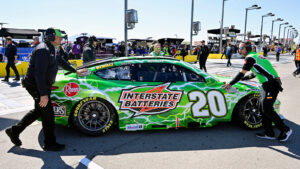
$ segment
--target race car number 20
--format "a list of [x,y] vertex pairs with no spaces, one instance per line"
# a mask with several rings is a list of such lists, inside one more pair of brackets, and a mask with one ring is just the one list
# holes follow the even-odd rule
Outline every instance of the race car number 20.
[[225,98],[223,94],[219,91],[215,90],[211,90],[206,93],[206,94],[201,91],[193,91],[188,94],[188,98],[190,102],[194,102],[193,103],[191,108],[192,116],[197,118],[209,117],[212,115],[216,117],[222,117],[226,115],[227,113],[227,108]]

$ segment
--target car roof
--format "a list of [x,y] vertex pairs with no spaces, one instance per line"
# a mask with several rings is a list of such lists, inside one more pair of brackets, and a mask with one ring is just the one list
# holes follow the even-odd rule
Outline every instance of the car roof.
[[181,61],[175,58],[159,56],[132,56],[130,57],[124,57],[116,58],[104,59],[97,61],[90,62],[79,67],[77,69],[89,68],[92,67],[106,63],[114,62],[119,61],[136,60],[141,60],[158,59],[168,60]]

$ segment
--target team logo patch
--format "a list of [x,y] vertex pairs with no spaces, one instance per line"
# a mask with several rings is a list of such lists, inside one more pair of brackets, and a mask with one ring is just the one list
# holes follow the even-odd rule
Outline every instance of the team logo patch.
[[78,84],[76,83],[71,82],[69,83],[64,87],[64,91],[65,95],[69,97],[73,97],[73,96],[77,95],[77,94],[80,90],[80,88]]
[[182,94],[182,91],[175,91],[168,89],[169,84],[171,83],[167,83],[157,86],[146,86],[133,88],[129,90],[122,90],[121,97],[120,95],[119,101],[121,104],[120,110],[129,110],[133,112],[134,112],[133,118],[134,117],[141,115],[152,115],[159,114],[172,110],[176,108],[178,103],[180,102]]
[[52,104],[54,112],[54,116],[56,116],[65,117],[66,115],[66,106],[62,106],[55,102],[52,102]]

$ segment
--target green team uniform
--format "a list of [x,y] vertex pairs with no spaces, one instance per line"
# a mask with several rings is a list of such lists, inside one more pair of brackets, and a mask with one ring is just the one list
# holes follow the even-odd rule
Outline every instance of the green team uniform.
[[152,54],[152,56],[164,56],[164,54],[161,50],[158,55],[154,52],[156,51],[153,51]]
[[278,74],[274,68],[273,67],[269,60],[262,56],[257,53],[251,51],[247,56],[245,59],[245,63],[244,64],[243,69],[248,71],[251,70],[256,76],[261,84],[265,83],[266,82],[276,80],[274,79],[278,78]]

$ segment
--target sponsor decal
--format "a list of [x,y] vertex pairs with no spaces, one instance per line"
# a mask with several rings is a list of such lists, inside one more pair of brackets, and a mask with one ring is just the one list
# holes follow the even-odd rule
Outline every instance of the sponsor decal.
[[99,69],[102,69],[114,66],[114,63],[107,63],[109,64],[104,64],[96,67],[97,71]]
[[129,131],[144,130],[144,128],[143,124],[128,124],[130,125],[126,125],[126,129],[124,130]]
[[66,115],[66,106],[62,106],[55,102],[52,102],[52,104],[54,112],[54,116],[65,117]]
[[80,88],[78,84],[73,82],[68,83],[66,86],[65,84],[64,91],[65,95],[69,97],[73,97],[73,96],[77,95],[80,90]]
[[168,89],[168,86],[172,83],[167,83],[157,86],[146,86],[133,88],[129,90],[122,90],[121,97],[120,95],[119,101],[121,104],[120,109],[123,110],[129,110],[133,112],[134,112],[133,117],[135,117],[141,115],[152,115],[159,114],[172,110],[176,108],[178,103],[180,102],[182,94],[182,91],[175,91]]

